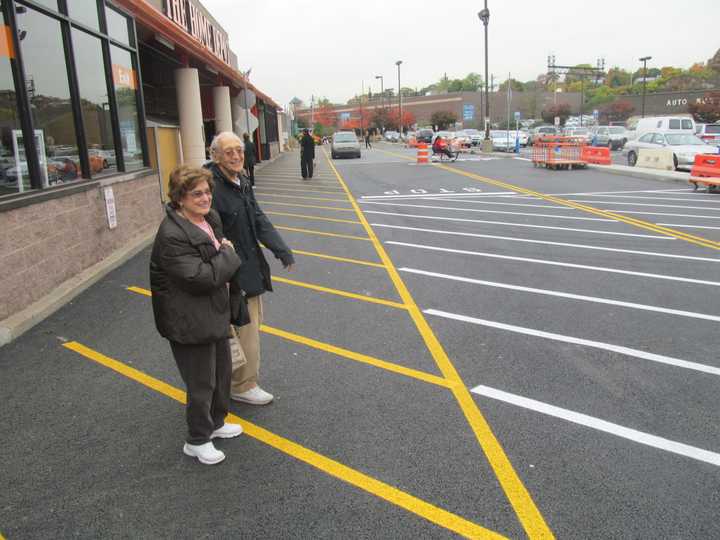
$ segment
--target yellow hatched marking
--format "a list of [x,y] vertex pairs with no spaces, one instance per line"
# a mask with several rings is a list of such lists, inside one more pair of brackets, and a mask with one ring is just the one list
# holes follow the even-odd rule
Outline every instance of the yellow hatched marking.
[[310,197],[295,195],[289,195],[269,193],[263,193],[262,196],[265,197],[276,197],[296,199],[307,200],[329,201],[336,202],[341,202],[346,203],[349,202],[345,199],[338,199],[315,197]]
[[331,255],[305,251],[292,249],[294,255],[296,254],[314,257],[343,262],[373,267],[382,268],[386,268],[380,263],[374,262],[342,257],[333,256]]
[[[227,417],[228,421],[242,425],[245,434],[273,448],[344,482],[391,503],[444,528],[468,538],[502,539],[506,537],[400,490],[392,486],[276,434],[231,413]],[[63,344],[64,347],[172,399],[184,404],[187,400],[185,392],[128,365],[100,353],[75,341]]]
[[126,290],[139,294],[151,297],[153,293],[149,290],[139,287],[135,286],[131,286],[126,288]]
[[300,287],[331,294],[363,301],[387,306],[399,309],[406,309],[406,306],[400,303],[393,301],[372,297],[326,287],[310,283],[293,280],[281,277],[272,276],[272,281]]
[[335,233],[331,233],[320,231],[297,228],[282,226],[275,226],[276,229],[303,233],[324,236],[335,237],[356,240],[370,241],[370,238]]
[[258,198],[258,202],[262,203],[263,206],[273,205],[305,208],[309,208],[329,210],[337,211],[352,212],[356,211],[352,208],[331,207],[315,205],[309,205],[289,203],[278,202],[272,201],[265,201]]
[[[279,178],[278,179],[268,178],[269,179],[264,179],[260,182],[256,182],[256,187],[262,187],[266,185],[278,185],[296,187],[307,185],[297,181],[289,181]],[[312,185],[307,187],[318,186],[325,188],[331,188],[339,190],[337,191],[342,191],[342,189],[338,187],[337,181],[333,180],[332,182],[326,181],[319,181],[317,182],[313,180]]]
[[256,186],[255,191],[262,190],[269,190],[287,192],[311,193],[328,194],[342,194],[342,192],[336,191],[323,190],[303,189],[282,188],[273,186],[269,187],[260,186]]
[[340,223],[355,224],[361,225],[360,221],[352,220],[348,220],[332,218],[327,218],[316,216],[290,213],[270,211],[266,211],[265,214],[271,215],[275,215],[304,218],[312,220],[334,222]]
[[452,383],[451,390],[476,437],[508,499],[529,538],[554,538],[553,534],[518,475],[487,421],[482,414],[463,381],[408,290],[390,258],[361,211],[342,177],[328,157],[327,153],[323,151],[330,166],[334,171],[339,181],[346,191],[348,198],[355,209],[358,217],[362,222],[386,269],[411,317],[445,379]]

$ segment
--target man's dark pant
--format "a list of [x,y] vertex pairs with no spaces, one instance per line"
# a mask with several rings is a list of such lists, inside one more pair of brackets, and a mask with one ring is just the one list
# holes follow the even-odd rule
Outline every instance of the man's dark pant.
[[187,389],[186,417],[188,426],[187,444],[200,445],[209,442],[212,432],[223,425],[230,406],[230,387],[232,371],[232,364],[229,343],[227,338],[210,344],[188,345],[170,341],[174,358]]
[[313,158],[307,158],[303,155],[301,158],[301,170],[302,178],[312,178],[313,174]]
[[246,168],[247,174],[250,181],[253,186],[255,185],[254,170],[254,164],[250,165],[249,164]]

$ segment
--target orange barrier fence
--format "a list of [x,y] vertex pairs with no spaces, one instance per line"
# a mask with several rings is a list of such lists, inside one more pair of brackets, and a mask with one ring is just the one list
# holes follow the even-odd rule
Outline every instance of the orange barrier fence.
[[417,164],[425,164],[429,163],[429,158],[428,145],[425,143],[417,143]]
[[610,165],[611,163],[610,149],[607,147],[598,147],[582,146],[581,158],[585,163],[589,163],[603,165]]
[[704,185],[711,189],[716,189],[720,188],[720,155],[716,154],[699,154],[695,156],[695,161],[690,173],[689,182],[697,189],[699,185]]
[[533,145],[532,156],[533,165],[543,167],[554,169],[562,169],[583,168],[588,165],[582,158],[582,149],[585,143],[581,139],[570,137],[554,137],[544,137],[539,140]]

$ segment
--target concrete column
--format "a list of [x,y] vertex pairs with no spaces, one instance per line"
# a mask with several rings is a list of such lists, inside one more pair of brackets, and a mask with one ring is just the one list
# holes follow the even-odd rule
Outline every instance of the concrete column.
[[226,86],[213,87],[213,98],[215,117],[215,128],[216,134],[228,131],[233,131],[231,106],[230,93],[230,89]]
[[198,71],[194,68],[182,68],[174,71],[180,126],[184,164],[195,166],[201,166],[205,161],[205,146],[203,120]]

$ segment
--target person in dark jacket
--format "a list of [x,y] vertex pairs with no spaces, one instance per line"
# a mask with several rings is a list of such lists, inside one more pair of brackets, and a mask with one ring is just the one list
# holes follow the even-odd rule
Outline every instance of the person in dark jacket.
[[259,327],[262,323],[262,308],[261,295],[267,291],[272,291],[270,268],[264,256],[260,243],[269,249],[283,264],[284,268],[291,270],[295,261],[292,253],[257,203],[248,179],[242,175],[244,154],[242,141],[233,132],[225,132],[217,135],[211,144],[213,163],[206,165],[212,173],[215,185],[212,205],[222,219],[224,236],[231,240],[244,263],[232,280],[244,290],[250,316],[250,323],[235,329],[247,362],[233,370],[232,378],[231,399],[255,405],[262,405],[272,402],[273,396],[258,386],[258,377],[260,357]]
[[313,138],[309,133],[309,129],[304,129],[303,134],[300,140],[301,170],[302,179],[313,178],[313,163],[315,156],[315,143]]
[[186,419],[188,426],[188,436],[182,452],[206,464],[215,464],[225,459],[225,454],[214,447],[211,439],[236,437],[242,433],[241,425],[225,423],[230,403],[231,357],[228,340],[232,315],[228,284],[242,263],[232,244],[223,237],[220,217],[211,208],[213,182],[211,174],[206,170],[181,165],[171,173],[168,194],[171,201],[166,208],[166,216],[160,225],[153,246],[150,265],[150,279],[155,323],[159,333],[169,341],[174,358],[187,389]]
[[255,146],[250,137],[247,133],[243,133],[244,153],[244,168],[252,186],[256,185],[255,184],[254,172],[255,160]]

